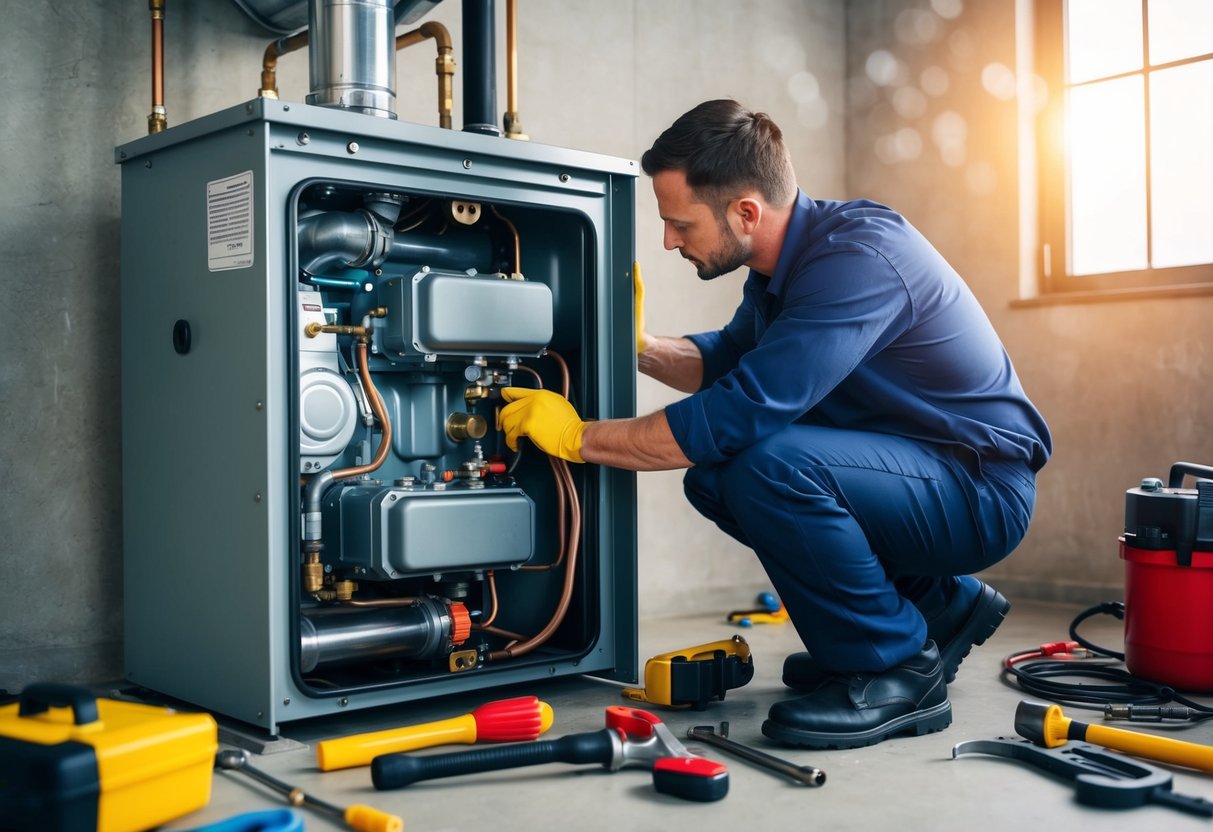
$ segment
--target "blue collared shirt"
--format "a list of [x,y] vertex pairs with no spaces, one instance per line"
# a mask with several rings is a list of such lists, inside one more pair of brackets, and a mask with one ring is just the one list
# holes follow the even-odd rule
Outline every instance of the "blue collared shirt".
[[1046,422],[1026,396],[1003,345],[970,289],[931,244],[899,214],[873,201],[813,201],[800,192],[773,276],[751,271],[744,285],[742,302],[724,329],[689,336],[703,355],[702,389],[664,409],[674,438],[693,464],[718,463],[795,422],[885,433],[972,449],[981,459],[1022,460],[1034,471],[1043,466],[1052,448]]

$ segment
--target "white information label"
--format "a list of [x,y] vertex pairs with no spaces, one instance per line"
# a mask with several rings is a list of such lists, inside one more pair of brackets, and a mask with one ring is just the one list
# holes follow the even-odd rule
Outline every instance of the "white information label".
[[246,268],[252,265],[254,260],[253,241],[254,206],[253,201],[253,171],[247,171],[230,177],[209,182],[207,186],[207,224],[208,266],[210,271],[215,271]]

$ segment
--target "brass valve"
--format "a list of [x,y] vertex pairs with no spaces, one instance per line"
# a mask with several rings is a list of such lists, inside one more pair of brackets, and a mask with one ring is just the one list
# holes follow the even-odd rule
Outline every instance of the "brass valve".
[[482,439],[487,433],[488,426],[487,421],[483,416],[464,412],[455,412],[450,415],[446,422],[446,432],[451,441],[460,442],[470,438],[476,440]]

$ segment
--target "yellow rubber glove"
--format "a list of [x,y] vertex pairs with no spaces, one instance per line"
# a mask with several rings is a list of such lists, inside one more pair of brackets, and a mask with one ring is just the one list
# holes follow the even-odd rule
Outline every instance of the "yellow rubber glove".
[[634,261],[633,270],[634,294],[634,307],[636,342],[636,348],[637,354],[643,353],[646,349],[644,322],[644,287],[639,263]]
[[569,402],[561,396],[551,391],[528,388],[506,387],[501,390],[503,399],[509,404],[498,412],[497,429],[506,432],[506,443],[511,450],[516,450],[519,436],[529,437],[533,443],[546,453],[576,463],[584,463],[580,453],[582,438],[586,425]]

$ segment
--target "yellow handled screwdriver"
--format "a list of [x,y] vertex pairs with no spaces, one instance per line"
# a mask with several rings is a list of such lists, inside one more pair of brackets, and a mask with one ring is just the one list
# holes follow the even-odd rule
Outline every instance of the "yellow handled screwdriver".
[[1073,720],[1065,716],[1059,706],[1033,702],[1024,700],[1019,703],[1015,716],[1015,728],[1019,735],[1038,745],[1053,748],[1064,744],[1069,740],[1084,741],[1135,756],[1187,767],[1213,773],[1213,747],[1139,732],[1099,725],[1091,725]]
[[359,734],[321,742],[317,746],[317,765],[323,772],[370,764],[376,756],[454,743],[471,744],[479,741],[496,742],[517,742],[534,740],[551,727],[554,715],[551,706],[531,695],[487,703],[466,714],[445,720],[368,733]]

